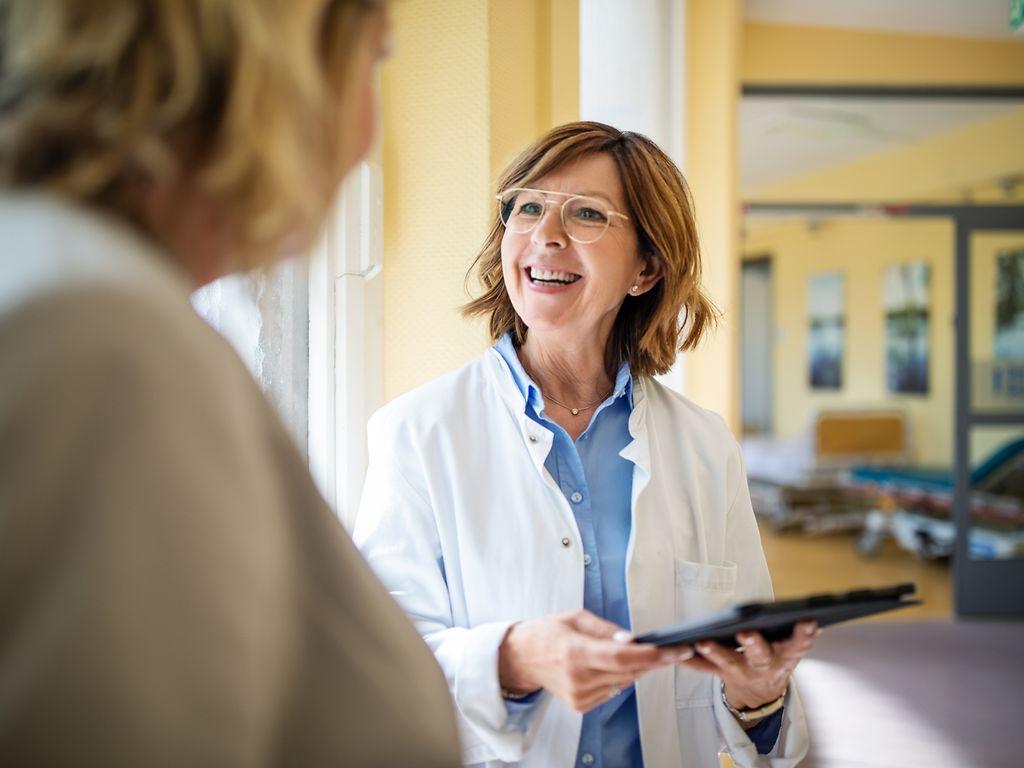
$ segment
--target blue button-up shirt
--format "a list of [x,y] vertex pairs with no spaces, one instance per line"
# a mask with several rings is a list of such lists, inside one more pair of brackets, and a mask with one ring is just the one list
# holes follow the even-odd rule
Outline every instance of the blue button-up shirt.
[[[584,609],[629,630],[631,626],[626,585],[626,558],[631,526],[633,464],[619,454],[632,440],[628,424],[633,405],[633,386],[629,367],[624,361],[618,370],[612,394],[595,409],[586,429],[575,442],[563,428],[547,416],[542,393],[523,368],[509,334],[504,336],[495,345],[524,399],[528,417],[553,432],[553,444],[544,465],[573,509],[584,550]],[[642,766],[635,688],[631,686],[584,715],[576,762],[582,768],[611,768],[615,766]],[[777,738],[781,717],[765,719],[776,725],[766,729],[759,723],[755,731],[767,731],[760,739],[758,733],[749,731],[760,752],[768,752]],[[526,715],[532,702],[507,702],[512,718]]]

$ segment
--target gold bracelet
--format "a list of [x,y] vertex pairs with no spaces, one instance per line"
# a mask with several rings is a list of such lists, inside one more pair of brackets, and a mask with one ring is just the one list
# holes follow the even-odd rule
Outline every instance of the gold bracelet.
[[761,719],[777,711],[783,707],[788,688],[776,699],[760,707],[753,709],[737,709],[729,702],[726,696],[724,683],[721,684],[721,692],[722,700],[729,712],[740,721],[746,723]]
[[537,692],[536,690],[523,693],[516,693],[501,687],[501,694],[504,699],[513,701],[525,699]]

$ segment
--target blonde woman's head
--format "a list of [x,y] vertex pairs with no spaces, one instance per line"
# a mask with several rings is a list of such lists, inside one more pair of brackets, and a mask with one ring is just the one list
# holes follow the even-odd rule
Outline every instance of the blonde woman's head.
[[[163,241],[162,225],[199,200],[232,253],[225,257],[230,269],[265,263],[287,244],[305,243],[320,228],[340,179],[369,146],[372,132],[371,73],[386,33],[383,3],[361,0],[0,0],[0,186],[53,192],[119,215]],[[156,199],[162,213],[155,217],[151,208]]]

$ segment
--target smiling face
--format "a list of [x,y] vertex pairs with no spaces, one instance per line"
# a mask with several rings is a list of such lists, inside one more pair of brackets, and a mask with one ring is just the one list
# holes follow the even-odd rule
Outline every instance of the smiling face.
[[613,210],[629,215],[617,165],[609,154],[603,152],[583,156],[530,183],[530,188],[555,193],[549,196],[550,203],[530,232],[518,233],[506,228],[500,245],[504,283],[513,307],[532,333],[569,335],[578,342],[603,345],[609,336],[620,307],[627,296],[641,294],[654,285],[657,279],[639,253],[637,234],[631,222],[614,216],[603,237],[593,243],[583,244],[573,241],[564,228],[559,208],[568,193],[605,199]]

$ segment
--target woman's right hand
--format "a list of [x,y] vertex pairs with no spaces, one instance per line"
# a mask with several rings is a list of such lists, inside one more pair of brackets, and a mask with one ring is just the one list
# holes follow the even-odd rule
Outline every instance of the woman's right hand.
[[632,636],[620,627],[584,610],[562,614],[555,614],[514,624],[506,634],[499,649],[499,680],[502,688],[513,693],[526,693],[543,688],[577,711],[586,712],[617,694],[646,672],[693,656],[690,649],[662,649],[657,646],[631,643]]

